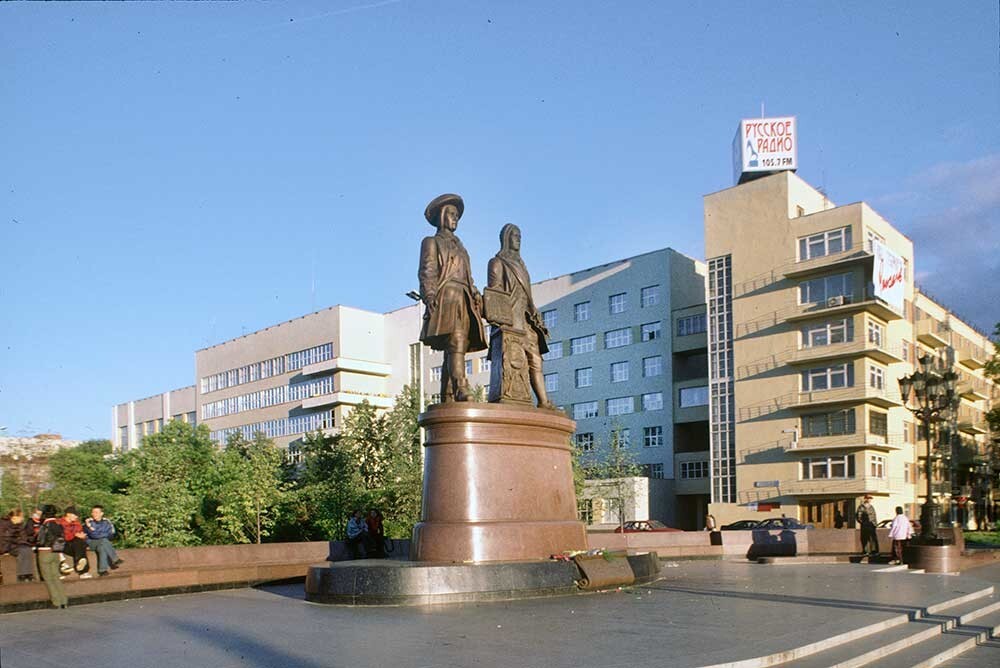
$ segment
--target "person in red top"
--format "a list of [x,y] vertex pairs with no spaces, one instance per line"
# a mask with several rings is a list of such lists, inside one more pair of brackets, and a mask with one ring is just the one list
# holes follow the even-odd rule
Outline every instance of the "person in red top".
[[92,577],[89,572],[89,564],[86,553],[87,549],[86,537],[75,506],[70,505],[65,509],[63,517],[56,521],[63,527],[66,544],[64,553],[72,565],[73,569],[81,579],[88,579]]
[[367,532],[369,543],[369,553],[376,558],[385,558],[384,532],[383,519],[381,512],[375,509],[370,509],[366,521],[368,532]]

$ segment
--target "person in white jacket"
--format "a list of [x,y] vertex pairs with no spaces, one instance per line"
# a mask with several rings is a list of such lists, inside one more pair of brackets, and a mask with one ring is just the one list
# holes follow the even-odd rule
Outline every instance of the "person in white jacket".
[[894,558],[889,564],[902,564],[902,559],[903,549],[908,540],[914,535],[912,524],[909,519],[904,513],[902,507],[896,507],[896,515],[890,524],[889,536],[892,540],[892,551]]

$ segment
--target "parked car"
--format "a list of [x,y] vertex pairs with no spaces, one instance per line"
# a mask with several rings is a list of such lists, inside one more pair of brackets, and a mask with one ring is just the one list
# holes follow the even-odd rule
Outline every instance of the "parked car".
[[760,522],[760,520],[740,520],[727,525],[722,526],[720,530],[753,530]]
[[[876,526],[880,529],[887,529],[891,526],[892,519],[886,519],[879,522]],[[910,520],[914,534],[919,534],[920,530],[920,524],[919,520]]]
[[615,528],[615,533],[661,532],[678,532],[682,530],[666,526],[662,523],[656,520],[649,520],[647,521],[626,521],[623,526]]
[[758,523],[753,529],[756,530],[783,530],[787,529],[796,530],[814,529],[815,527],[810,524],[804,524],[793,518],[768,518]]

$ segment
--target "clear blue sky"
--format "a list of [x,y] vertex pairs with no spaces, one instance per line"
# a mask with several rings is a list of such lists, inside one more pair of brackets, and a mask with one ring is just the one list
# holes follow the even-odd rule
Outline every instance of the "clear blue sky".
[[941,298],[985,328],[1000,319],[1000,100],[997,1],[870,3],[480,2],[342,0],[310,3],[0,3],[0,173],[0,422],[8,435],[55,431],[72,438],[109,437],[111,405],[193,383],[194,350],[335,303],[382,311],[406,305],[403,293],[415,287],[418,242],[430,230],[420,215],[429,198],[447,190],[463,194],[467,205],[460,232],[480,272],[495,251],[500,225],[516,221],[524,230],[524,253],[536,280],[665,246],[703,258],[702,195],[731,185],[730,143],[741,116],[797,115],[800,129],[800,174],[839,203],[867,200],[917,243],[917,275]]

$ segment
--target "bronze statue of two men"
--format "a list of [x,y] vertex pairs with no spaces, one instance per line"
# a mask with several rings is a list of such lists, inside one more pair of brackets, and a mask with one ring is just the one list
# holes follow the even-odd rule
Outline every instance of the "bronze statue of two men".
[[[500,232],[501,249],[488,265],[488,283],[485,300],[474,284],[469,256],[455,232],[464,210],[463,198],[454,194],[444,194],[429,202],[424,214],[428,222],[437,228],[437,234],[422,240],[419,269],[420,295],[426,307],[420,339],[425,344],[444,353],[441,380],[441,403],[470,401],[472,395],[465,369],[465,354],[490,348],[491,374],[489,402],[532,403],[532,389],[541,408],[554,408],[547,398],[542,368],[542,355],[548,350],[546,342],[548,332],[532,299],[530,276],[520,255],[521,235],[518,227],[508,223]],[[486,340],[483,317],[492,325],[490,340]]]

